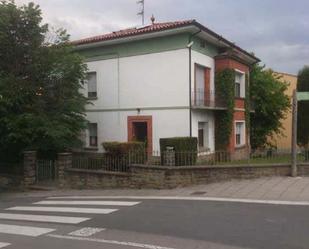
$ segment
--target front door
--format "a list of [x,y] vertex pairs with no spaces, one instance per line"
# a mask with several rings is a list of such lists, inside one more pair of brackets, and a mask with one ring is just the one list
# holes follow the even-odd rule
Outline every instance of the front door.
[[152,116],[128,116],[128,141],[136,141],[145,142],[147,150],[150,154],[152,151]]

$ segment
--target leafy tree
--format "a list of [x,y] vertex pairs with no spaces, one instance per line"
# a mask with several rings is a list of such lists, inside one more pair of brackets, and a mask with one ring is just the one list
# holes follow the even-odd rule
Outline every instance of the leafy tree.
[[250,121],[251,127],[250,131],[251,137],[251,145],[253,149],[273,145],[269,143],[269,137],[271,137],[275,134],[283,135],[281,120],[285,118],[286,114],[290,107],[290,99],[285,93],[288,86],[287,82],[282,81],[281,77],[276,75],[271,69],[265,69],[265,66],[257,65],[252,67],[250,74],[250,96],[254,106],[254,112],[250,116]]
[[0,158],[14,159],[21,155],[22,151],[26,149],[38,149],[42,152],[55,152],[76,146],[80,143],[78,136],[85,125],[85,109],[86,99],[79,91],[82,86],[82,81],[85,77],[86,67],[83,63],[81,57],[72,51],[72,48],[68,42],[69,36],[62,30],[54,31],[52,42],[45,39],[51,37],[48,25],[42,23],[41,11],[38,5],[31,3],[19,7],[12,1],[1,1],[0,6],[0,135]]
[[[298,145],[307,149],[309,149],[309,101],[302,101],[298,102],[298,116],[297,139]],[[297,91],[302,92],[309,92],[309,66],[305,66],[299,71],[298,76],[297,87]]]

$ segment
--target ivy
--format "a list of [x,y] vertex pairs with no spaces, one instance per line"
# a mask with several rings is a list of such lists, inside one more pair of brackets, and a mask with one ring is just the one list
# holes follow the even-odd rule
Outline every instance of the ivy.
[[251,104],[250,99],[249,82],[249,76],[247,73],[245,76],[245,114],[246,128],[247,132],[249,131],[250,127],[250,116]]
[[216,90],[216,96],[222,99],[225,103],[227,108],[226,110],[218,111],[216,114],[216,127],[215,131],[216,145],[216,150],[226,150],[229,143],[232,130],[233,118],[234,113],[235,97],[235,71],[232,69],[225,69],[216,73],[216,78],[215,82]]

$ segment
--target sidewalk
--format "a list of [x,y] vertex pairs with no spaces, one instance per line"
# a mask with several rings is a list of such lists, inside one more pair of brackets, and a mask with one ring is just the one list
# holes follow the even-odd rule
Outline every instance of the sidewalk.
[[36,197],[55,196],[72,196],[76,195],[95,196],[156,196],[199,197],[210,197],[229,198],[242,199],[265,200],[299,201],[309,201],[309,177],[298,177],[294,178],[290,177],[269,177],[267,178],[262,178],[246,180],[236,180],[189,187],[183,188],[179,188],[168,190],[141,189],[137,190],[131,189],[92,190],[65,190],[43,191],[34,191],[18,193],[0,193],[0,198]]

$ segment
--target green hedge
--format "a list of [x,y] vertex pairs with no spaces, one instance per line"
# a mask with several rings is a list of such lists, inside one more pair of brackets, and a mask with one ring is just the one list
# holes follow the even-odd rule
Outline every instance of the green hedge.
[[196,137],[173,137],[171,138],[161,138],[160,141],[161,163],[164,164],[167,147],[172,147],[175,152],[175,164],[176,166],[189,165],[194,165],[196,164],[197,156],[197,147],[198,141]]
[[106,156],[109,160],[111,162],[119,163],[119,159],[121,159],[122,164],[138,163],[140,164],[145,162],[146,158],[146,152],[145,143],[143,142],[137,142],[133,141],[135,142],[103,142],[102,145],[104,149],[106,152]]

